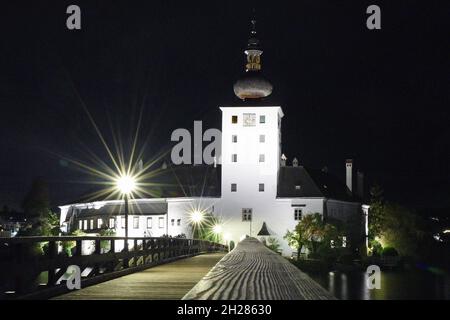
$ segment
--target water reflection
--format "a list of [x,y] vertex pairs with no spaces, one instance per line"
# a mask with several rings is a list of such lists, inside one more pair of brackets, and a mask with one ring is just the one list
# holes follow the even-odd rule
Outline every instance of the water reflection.
[[345,272],[333,271],[331,272],[319,274],[315,273],[309,273],[310,276],[338,298],[346,300],[381,300],[414,299],[439,299],[450,300],[450,277],[447,275],[439,275],[424,271],[381,271],[381,289],[369,289],[367,286],[367,273],[358,271],[352,272]]

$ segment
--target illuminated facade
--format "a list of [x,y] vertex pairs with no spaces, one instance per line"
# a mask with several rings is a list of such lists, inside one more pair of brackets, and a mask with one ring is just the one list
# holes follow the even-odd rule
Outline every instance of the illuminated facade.
[[[287,230],[292,230],[305,214],[320,213],[325,221],[345,225],[347,230],[346,242],[356,249],[365,244],[366,222],[368,209],[352,191],[353,167],[351,160],[346,161],[346,185],[324,170],[316,170],[299,165],[298,160],[294,158],[290,167],[282,152],[281,127],[284,114],[280,106],[266,103],[265,99],[272,93],[273,85],[262,76],[261,57],[263,52],[256,36],[255,21],[253,27],[245,53],[247,57],[245,73],[234,85],[234,91],[240,102],[234,106],[222,106],[222,144],[221,165],[201,166],[183,166],[173,171],[175,179],[161,183],[174,188],[161,190],[160,197],[130,201],[129,236],[146,236],[159,237],[164,235],[192,237],[192,213],[212,214],[220,223],[220,231],[223,240],[236,242],[246,236],[268,236],[276,238],[281,245],[283,255],[290,256],[294,251],[283,238]],[[104,228],[114,229],[116,235],[124,236],[124,202],[115,200],[77,203],[61,207],[62,229],[68,232],[78,229],[94,233]],[[168,174],[172,175],[172,167],[164,164]]]

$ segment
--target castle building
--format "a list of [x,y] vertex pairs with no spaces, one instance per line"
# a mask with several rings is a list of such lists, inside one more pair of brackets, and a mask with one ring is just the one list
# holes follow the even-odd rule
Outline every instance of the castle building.
[[[245,52],[246,58],[245,73],[234,85],[234,91],[240,102],[236,105],[221,106],[222,118],[221,165],[185,165],[175,166],[164,164],[156,178],[162,187],[154,190],[155,198],[130,200],[129,236],[177,236],[183,234],[191,238],[193,230],[192,214],[196,212],[205,213],[215,217],[220,223],[223,241],[239,241],[247,236],[266,238],[273,237],[280,243],[283,255],[290,256],[294,251],[283,238],[288,230],[292,231],[304,215],[319,213],[324,221],[343,226],[346,231],[345,244],[359,251],[366,242],[368,207],[361,202],[361,198],[353,192],[353,163],[350,159],[345,161],[346,179],[345,185],[325,169],[319,170],[304,167],[294,158],[291,166],[287,166],[287,159],[282,153],[281,128],[284,115],[281,106],[266,103],[266,99],[272,92],[272,84],[262,76],[262,50],[256,32],[256,22],[252,20],[252,28]],[[116,235],[123,236],[125,223],[123,200],[99,200],[61,206],[61,228],[67,232],[78,229],[94,233],[105,227],[115,230]],[[362,193],[362,184],[359,180],[358,189]]]

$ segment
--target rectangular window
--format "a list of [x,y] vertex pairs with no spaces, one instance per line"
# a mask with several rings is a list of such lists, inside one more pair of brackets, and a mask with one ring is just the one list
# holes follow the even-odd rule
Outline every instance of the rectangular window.
[[97,218],[97,228],[101,228],[103,225],[103,221],[100,217],[98,220]]
[[79,224],[78,229],[81,230],[83,229],[83,221],[81,220],[79,220]]
[[265,162],[265,155],[264,154],[260,154],[259,157],[259,161],[260,163]]
[[91,230],[94,229],[94,221],[92,218],[90,221],[90,228]]
[[164,228],[164,217],[160,217],[159,220],[159,228]]
[[258,121],[262,124],[266,123],[265,122],[265,115],[260,115],[260,121]]
[[232,135],[232,143],[237,143],[237,135]]
[[238,120],[238,116],[237,115],[233,115],[232,118],[232,122],[233,124],[237,124]]
[[86,220],[83,221],[84,227],[83,225],[83,230],[87,230],[88,228],[88,221]]
[[232,162],[237,162],[237,154],[232,154]]
[[264,192],[264,185],[265,184],[261,183],[259,185],[259,192]]
[[242,211],[242,221],[252,221],[252,209],[250,208],[243,208]]
[[301,185],[295,185],[295,190],[301,190]]
[[177,226],[181,226],[181,219],[177,219]]
[[344,247],[344,249],[347,245],[347,238],[348,237],[344,236],[342,238],[342,247]]
[[121,217],[121,226],[124,230],[125,226],[125,217]]
[[244,127],[251,126],[255,126],[256,124],[256,114],[252,113],[244,113],[243,116],[243,125]]
[[302,216],[302,209],[298,208],[295,208],[294,215],[294,220],[298,221],[301,220]]
[[231,186],[231,192],[236,192],[237,190],[237,184],[236,183],[232,183]]
[[151,229],[152,227],[152,217],[147,217],[147,229]]
[[109,221],[109,228],[115,228],[115,220],[114,218],[110,218]]
[[139,216],[134,216],[133,219],[133,227],[134,229],[138,229],[139,227]]
[[174,226],[175,224],[175,219],[171,219],[171,226]]
[[259,142],[261,143],[265,143],[265,135],[260,135],[259,138]]

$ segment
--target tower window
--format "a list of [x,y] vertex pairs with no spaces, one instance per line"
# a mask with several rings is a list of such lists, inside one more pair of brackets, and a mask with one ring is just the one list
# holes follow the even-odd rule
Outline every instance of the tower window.
[[233,124],[237,124],[238,120],[238,116],[237,115],[233,115],[232,118],[232,122]]
[[236,183],[232,183],[231,186],[231,192],[236,192],[237,190],[237,184]]
[[237,162],[237,154],[232,154],[232,162]]
[[301,220],[302,216],[302,209],[298,208],[296,208],[294,212],[294,220],[298,221]]
[[139,227],[139,216],[135,216],[134,218],[133,216],[133,227],[134,229],[138,229]]
[[259,141],[260,143],[264,143],[265,141],[265,135],[260,135],[259,137]]
[[264,192],[264,183],[259,183],[259,192]]
[[255,126],[256,124],[256,114],[252,113],[244,113],[243,116],[243,126],[246,127],[251,126]]
[[260,154],[259,157],[259,162],[265,162],[265,155],[264,154]]
[[250,208],[243,208],[242,211],[242,221],[252,221],[252,209]]
[[171,226],[174,226],[175,224],[175,219],[171,219]]
[[264,124],[266,119],[265,120],[265,115],[260,115],[260,121],[258,121],[262,124]]
[[177,226],[181,226],[181,219],[177,219]]
[[237,143],[237,135],[232,135],[232,143]]

